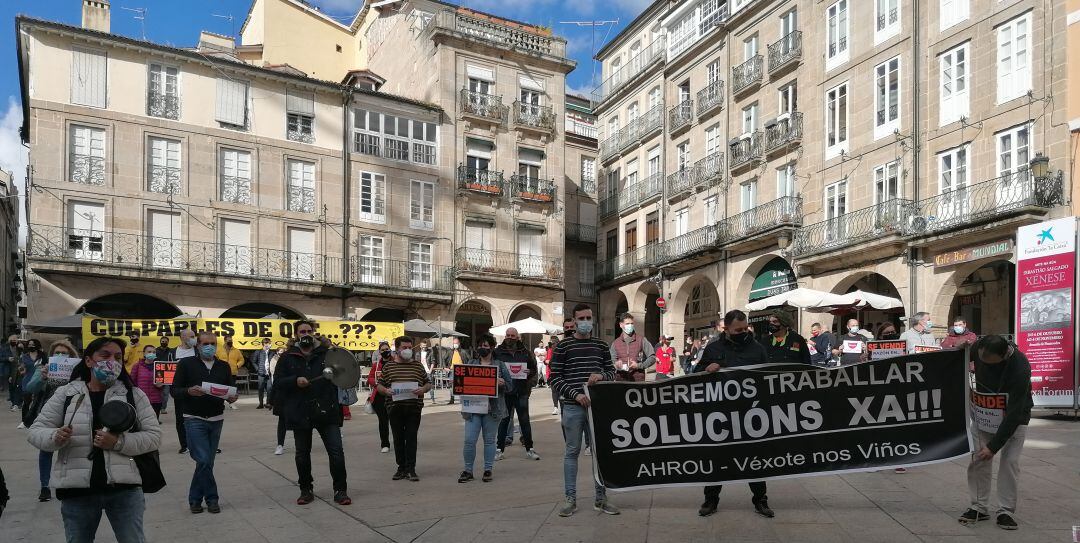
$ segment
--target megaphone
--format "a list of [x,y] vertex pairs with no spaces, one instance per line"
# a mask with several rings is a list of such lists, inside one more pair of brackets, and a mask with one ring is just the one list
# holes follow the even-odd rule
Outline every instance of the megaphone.
[[322,379],[328,380],[338,387],[344,389],[356,388],[359,384],[360,374],[360,366],[351,353],[347,350],[335,347],[327,351],[324,361],[324,368],[321,374],[310,381],[314,382]]

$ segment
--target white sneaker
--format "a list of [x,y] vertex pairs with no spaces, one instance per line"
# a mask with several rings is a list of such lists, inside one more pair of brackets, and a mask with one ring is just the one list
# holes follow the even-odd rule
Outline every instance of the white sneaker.
[[552,412],[552,415],[559,415],[560,413],[559,408],[557,407],[555,407]]
[[12,405],[10,409],[11,412],[15,411],[19,409],[19,406],[13,405]]
[[542,458],[534,451],[536,450],[529,448],[531,449],[526,450],[525,454],[526,458],[534,460],[539,460]]
[[274,454],[277,455],[283,455],[284,449],[283,445],[278,445],[275,450]]
[[20,422],[18,426],[17,425],[17,429],[24,429],[26,428],[24,423]]
[[390,448],[388,447],[382,447],[381,449],[381,453],[386,453],[390,452]]
[[234,403],[229,403],[228,405],[230,409],[234,410],[238,409]]
[[584,455],[587,456],[592,456],[592,452],[590,447],[586,447],[584,450]]
[[506,457],[505,456],[503,451],[497,451],[495,456],[495,460],[498,461],[498,460],[502,460]]

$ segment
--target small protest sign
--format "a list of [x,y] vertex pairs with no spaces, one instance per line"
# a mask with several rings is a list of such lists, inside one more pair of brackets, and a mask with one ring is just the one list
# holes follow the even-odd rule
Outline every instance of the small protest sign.
[[416,398],[414,391],[420,387],[417,381],[398,381],[391,383],[392,401],[403,401]]
[[461,396],[471,395],[476,396],[495,397],[498,393],[498,366],[476,365],[469,365],[463,364],[454,367],[453,382],[454,396]]
[[509,372],[511,379],[516,380],[528,379],[528,364],[523,362],[520,363],[516,362],[510,362],[506,364]]
[[47,367],[49,381],[56,384],[61,384],[69,382],[71,374],[74,369],[82,360],[78,358],[69,358],[62,355],[50,357]]
[[485,396],[461,396],[461,412],[464,413],[485,414],[489,413],[490,407],[490,398]]
[[867,341],[867,347],[871,360],[882,360],[907,354],[907,342],[903,340],[881,340],[877,341]]
[[935,345],[915,345],[914,348],[914,353],[923,353],[940,351],[942,347]]
[[991,433],[996,433],[1003,419],[1007,405],[1007,394],[1001,393],[982,393],[971,390],[971,414],[977,428],[981,431]]
[[207,382],[203,382],[201,388],[204,394],[225,399],[238,395],[236,387],[213,383]]
[[154,384],[172,385],[177,366],[177,362],[173,361],[154,361]]

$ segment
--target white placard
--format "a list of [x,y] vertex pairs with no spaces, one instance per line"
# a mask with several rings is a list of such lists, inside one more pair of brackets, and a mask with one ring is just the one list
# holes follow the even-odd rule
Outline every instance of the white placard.
[[55,383],[65,383],[70,380],[70,376],[75,367],[82,361],[78,358],[69,358],[62,355],[50,357],[47,368],[49,380]]
[[415,399],[418,397],[412,392],[419,388],[418,382],[412,381],[391,382],[392,401],[401,401]]
[[977,428],[981,431],[996,434],[1003,420],[1007,404],[1008,394],[982,393],[971,391],[971,413]]
[[859,341],[843,340],[842,352],[846,354],[861,354],[863,351],[863,342]]
[[207,382],[203,382],[201,388],[204,394],[225,399],[238,395],[236,387],[213,383]]
[[461,413],[488,414],[490,409],[489,397],[483,396],[461,396]]
[[522,380],[528,378],[528,364],[523,362],[521,363],[506,363],[511,378],[515,380]]

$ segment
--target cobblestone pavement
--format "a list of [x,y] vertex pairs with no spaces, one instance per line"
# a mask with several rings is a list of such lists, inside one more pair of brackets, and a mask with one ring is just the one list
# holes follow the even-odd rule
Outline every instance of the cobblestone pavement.
[[[547,390],[538,390],[530,403],[539,461],[526,460],[520,444],[507,449],[507,459],[496,462],[494,482],[460,484],[462,420],[442,392],[437,406],[424,409],[418,466],[421,482],[390,481],[395,468],[392,454],[379,453],[376,418],[357,409],[344,429],[352,506],[333,505],[326,457],[317,439],[313,457],[317,501],[307,506],[297,506],[291,435],[284,456],[273,456],[276,419],[266,411],[255,409],[255,398],[245,395],[236,411],[228,411],[216,468],[223,513],[190,515],[185,500],[193,464],[187,455],[179,455],[172,412],[163,416],[162,462],[169,484],[162,492],[147,496],[146,533],[149,542],[303,542],[312,541],[387,542],[539,542],[606,541],[622,543],[654,542],[972,542],[977,541],[1072,542],[1072,527],[1080,524],[1080,423],[1044,415],[1032,420],[1023,457],[1017,532],[1004,532],[988,521],[970,529],[954,520],[968,505],[964,460],[911,469],[905,475],[890,471],[776,481],[769,484],[770,504],[778,514],[771,520],[753,514],[746,485],[730,485],[722,494],[719,513],[707,519],[697,517],[701,491],[684,489],[612,493],[612,499],[624,512],[619,516],[604,516],[591,510],[590,470],[584,461],[578,478],[582,506],[573,518],[561,518],[555,513],[562,495],[562,436]],[[13,497],[0,522],[0,542],[63,542],[59,502],[38,503],[36,451],[27,444],[15,413],[0,409],[0,461]],[[98,541],[115,541],[107,520],[103,519]]]

